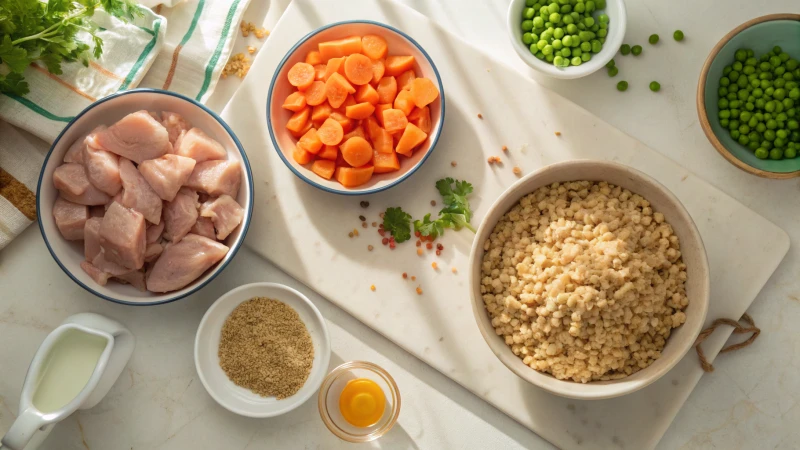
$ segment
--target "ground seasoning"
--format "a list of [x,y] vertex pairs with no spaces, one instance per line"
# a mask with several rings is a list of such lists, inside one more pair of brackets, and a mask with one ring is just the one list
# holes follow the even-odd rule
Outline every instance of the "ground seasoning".
[[308,331],[295,310],[282,302],[264,297],[256,297],[242,303],[236,307],[223,325],[218,353],[221,367],[233,383],[266,397],[273,396],[279,399],[283,399],[295,394],[305,383],[310,373],[314,356],[314,347]]

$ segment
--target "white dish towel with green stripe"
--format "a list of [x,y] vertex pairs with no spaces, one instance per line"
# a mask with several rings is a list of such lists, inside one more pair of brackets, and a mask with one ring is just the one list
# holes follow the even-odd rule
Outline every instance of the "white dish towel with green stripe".
[[[203,102],[211,95],[231,52],[243,14],[250,0],[188,0],[178,3],[174,0],[164,0],[165,5],[156,6],[151,10],[143,7],[143,16],[130,23],[125,23],[98,11],[94,19],[102,29],[99,33],[104,42],[104,54],[87,67],[77,63],[62,65],[63,75],[56,76],[39,67],[29,67],[24,73],[32,91],[23,98],[0,94],[0,250],[35,220],[30,204],[35,195],[36,181],[49,146],[72,118],[94,101],[119,91],[139,87],[148,87],[171,90]],[[8,124],[21,128],[38,137],[40,141]]]

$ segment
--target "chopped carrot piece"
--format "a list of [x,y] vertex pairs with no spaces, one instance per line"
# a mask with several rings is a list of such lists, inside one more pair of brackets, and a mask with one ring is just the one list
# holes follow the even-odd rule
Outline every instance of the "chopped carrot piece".
[[362,49],[362,44],[361,37],[357,36],[353,36],[333,41],[322,42],[317,45],[323,61],[327,61],[333,58],[347,56],[356,53],[361,53]]
[[297,145],[293,151],[293,157],[296,162],[301,165],[306,164],[310,162],[314,159],[314,155],[303,148]]
[[394,151],[394,143],[391,135],[383,128],[379,128],[376,136],[372,139],[374,147],[377,152],[384,153],[390,153]]
[[297,145],[302,148],[311,153],[316,154],[320,151],[323,145],[315,128],[311,128],[300,138]]
[[334,58],[328,61],[326,67],[326,68],[323,80],[326,81],[335,73],[339,73],[344,76],[344,67],[345,57],[340,58]]
[[335,179],[345,187],[354,187],[362,185],[368,182],[371,178],[374,170],[373,166],[370,165],[356,168],[338,166],[335,172]]
[[331,179],[335,171],[336,166],[334,161],[326,160],[316,160],[312,165],[311,170],[316,174],[323,178],[327,179]]
[[324,102],[319,105],[314,106],[312,111],[311,120],[314,122],[322,122],[328,118],[333,110],[333,108],[326,102]]
[[349,106],[346,109],[346,116],[351,118],[360,120],[365,119],[371,116],[375,110],[375,106],[370,103],[365,102],[363,103],[359,103],[355,105]]
[[381,79],[378,84],[376,89],[378,93],[379,97],[379,103],[393,103],[394,100],[397,94],[397,85],[396,80],[393,76],[389,76]]
[[326,84],[321,81],[314,81],[308,89],[304,92],[307,104],[313,106],[317,106],[321,104],[326,101]]
[[330,76],[326,82],[326,94],[329,102],[333,108],[337,108],[343,104],[349,93],[355,93],[355,89],[342,75],[335,73]]
[[411,156],[414,148],[415,147],[423,142],[427,139],[427,134],[413,124],[408,123],[397,145],[396,150],[397,152],[406,156]]
[[294,113],[287,123],[286,128],[295,133],[299,132],[305,127],[310,115],[310,107],[307,106],[302,109]]
[[308,52],[305,58],[305,63],[315,66],[319,64],[322,64],[322,58],[320,52],[316,50],[313,50]]
[[318,131],[318,135],[321,142],[326,145],[338,145],[342,140],[344,132],[341,124],[332,118],[327,118]]
[[317,155],[318,158],[327,160],[336,161],[337,157],[339,153],[338,146],[325,145],[322,149]]
[[323,64],[316,64],[318,65],[314,65],[315,73],[315,80],[318,81],[324,81],[325,79],[325,75],[327,67],[327,65]]
[[353,95],[348,95],[343,103],[337,109],[336,107],[335,111],[345,115],[346,112],[346,108],[350,106],[356,105],[358,103],[355,99]]
[[360,103],[366,102],[370,103],[374,105],[378,103],[379,99],[379,95],[373,86],[369,84],[358,87],[355,95],[355,100]]
[[430,111],[429,107],[425,106],[426,107],[414,109],[409,117],[409,121],[413,123],[418,127],[425,133],[430,133],[431,129],[431,120]]
[[358,167],[365,165],[372,159],[373,151],[372,147],[366,139],[356,136],[344,141],[344,143],[339,146],[343,157],[351,166]]
[[344,159],[341,153],[341,151],[338,151],[338,146],[337,148],[337,158],[335,162],[337,167],[351,167]]
[[372,60],[366,56],[361,54],[352,54],[346,58],[344,65],[345,76],[352,84],[359,85],[364,85],[369,83],[373,79]]
[[288,72],[288,77],[290,84],[296,87],[301,91],[307,89],[314,81],[316,72],[312,65],[305,63],[296,63]]
[[384,127],[384,119],[383,114],[385,110],[392,109],[393,104],[389,103],[384,104],[382,103],[383,104],[378,104],[376,107],[375,116],[377,120],[381,127]]
[[383,125],[387,132],[392,133],[404,130],[408,122],[405,114],[401,110],[395,109],[388,109],[383,112]]
[[305,96],[302,92],[296,91],[289,95],[285,100],[282,106],[284,108],[296,112],[302,110],[306,105],[307,100]]
[[371,83],[377,85],[380,80],[384,76],[385,72],[385,64],[383,59],[373,61],[373,77]]
[[344,142],[351,138],[356,137],[360,137],[366,139],[366,134],[361,126],[356,126],[348,133],[344,135],[342,141]]
[[407,119],[411,122],[418,119],[419,118],[421,114],[422,108],[417,108],[415,107],[412,111],[411,113],[407,114]]
[[373,156],[374,173],[385,173],[395,171],[400,169],[400,163],[396,153],[393,151],[386,153],[375,150]]
[[378,133],[381,128],[375,116],[374,115],[369,117],[365,120],[367,133],[370,139],[374,142],[375,137]]
[[330,118],[338,122],[342,127],[344,133],[351,131],[355,125],[353,120],[347,117],[343,114],[339,112],[335,111],[331,113]]
[[[401,90],[397,95],[394,101],[394,109],[398,109],[402,111],[407,117],[415,107],[412,98],[410,91],[406,90]],[[310,98],[308,101],[311,102]]]
[[411,84],[416,77],[414,70],[408,70],[404,72],[399,76],[397,78],[398,89],[402,91],[403,90],[410,90]]
[[415,61],[414,56],[390,56],[385,59],[386,75],[389,76],[397,76],[401,75],[405,71],[413,69]]
[[412,83],[410,91],[415,104],[417,107],[421,108],[433,102],[439,95],[438,90],[432,81],[426,78],[416,78]]
[[388,50],[388,45],[385,39],[376,35],[366,35],[362,37],[362,53],[371,59],[375,60],[386,57]]
[[294,137],[299,139],[301,137],[313,127],[313,125],[311,121],[307,121],[304,127],[298,131],[294,131],[290,130],[290,134]]

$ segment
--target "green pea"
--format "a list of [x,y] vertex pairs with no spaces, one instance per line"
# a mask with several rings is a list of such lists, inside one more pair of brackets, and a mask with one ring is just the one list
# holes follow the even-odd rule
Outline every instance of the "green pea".
[[571,60],[571,64],[574,66],[579,66],[583,62],[580,56],[574,56]]
[[[626,44],[622,44],[620,48],[620,53],[621,51],[622,55],[627,55],[631,52],[631,48],[630,45]],[[798,90],[798,94],[800,94],[800,90]]]
[[602,49],[602,44],[597,40],[593,40],[591,43],[591,52],[595,53],[599,53]]
[[769,156],[769,152],[766,148],[760,147],[759,147],[754,153],[757,158],[762,159],[767,159]]
[[599,22],[602,24],[608,24],[610,21],[609,16],[605,14],[601,14],[598,18]]
[[650,90],[654,92],[658,92],[660,90],[661,86],[657,81],[652,81],[649,85]]
[[634,56],[638,56],[642,53],[643,49],[642,46],[638,45],[636,45],[632,47],[631,52]]
[[549,14],[557,13],[560,9],[559,5],[557,3],[553,2],[548,7]]
[[571,55],[571,49],[569,48],[563,48],[561,51],[561,55],[566,58],[569,58]]
[[563,48],[563,44],[561,40],[559,39],[554,39],[551,44],[552,46],[555,50],[559,50]]
[[608,68],[615,67],[616,64],[614,59],[612,58],[606,65],[607,66],[604,66]]
[[583,62],[587,62],[591,60],[592,56],[590,52],[585,52],[581,54],[581,58]]
[[770,159],[775,160],[779,160],[783,158],[783,150],[782,150],[778,148],[773,148],[770,152],[769,157],[770,155]]
[[682,41],[684,38],[684,34],[681,30],[677,30],[673,33],[673,37],[675,41]]
[[608,33],[608,30],[606,29],[602,29],[602,28],[597,32],[597,36],[602,39],[606,37]]
[[659,40],[659,35],[657,34],[654,34],[650,35],[648,40],[650,44],[655,45]]
[[618,83],[617,86],[618,91],[626,91],[628,88],[628,82],[623,80]]
[[580,49],[584,52],[590,52],[592,48],[591,44],[588,42],[582,42],[580,45]]
[[613,66],[608,68],[608,76],[610,77],[614,77],[618,74],[619,70],[617,67]]
[[793,147],[791,148],[787,148],[784,152],[784,157],[790,159],[797,157],[797,150]]
[[746,49],[738,49],[735,53],[735,59],[742,62],[746,61],[747,57],[747,53]]

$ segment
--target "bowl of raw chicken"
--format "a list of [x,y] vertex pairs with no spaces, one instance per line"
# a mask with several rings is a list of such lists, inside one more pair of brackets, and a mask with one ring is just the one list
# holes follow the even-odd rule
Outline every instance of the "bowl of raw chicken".
[[165,303],[185,297],[201,289],[225,268],[242,244],[252,215],[253,193],[252,176],[246,155],[236,136],[220,117],[196,101],[172,92],[149,89],[137,89],[116,94],[97,101],[75,117],[55,140],[45,160],[38,184],[37,208],[40,230],[51,255],[68,276],[87,291],[107,300],[124,304],[149,305]]

